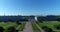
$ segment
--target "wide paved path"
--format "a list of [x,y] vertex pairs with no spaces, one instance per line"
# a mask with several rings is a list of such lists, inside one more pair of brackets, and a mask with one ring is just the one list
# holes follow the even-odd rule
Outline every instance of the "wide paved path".
[[33,31],[32,27],[31,22],[26,22],[25,29],[24,28],[23,32],[33,32]]

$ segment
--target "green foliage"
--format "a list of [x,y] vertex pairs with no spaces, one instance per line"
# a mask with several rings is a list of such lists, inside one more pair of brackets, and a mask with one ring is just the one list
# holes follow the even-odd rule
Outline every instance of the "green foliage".
[[11,22],[5,22],[7,23],[3,22],[0,22],[0,26],[4,28],[5,29],[4,32],[7,32],[7,29],[12,26],[15,27],[18,25],[14,22],[15,23]]
[[60,22],[56,21],[52,21],[48,22],[39,23],[37,24],[41,27],[46,26],[52,29],[52,30],[57,32],[58,31],[60,32],[60,30],[55,29],[57,28],[53,25],[59,25],[60,23]]
[[11,26],[17,27],[16,26],[18,25],[15,23],[10,22],[4,23],[5,22],[0,22],[0,26],[1,26],[6,29],[7,28]]
[[35,32],[39,32],[40,31],[38,27],[36,26],[34,22],[32,22],[32,27],[34,31]]
[[[17,26],[16,22],[5,22],[7,23],[3,22],[0,22],[0,26],[4,28],[5,29],[4,32],[5,32],[9,31],[7,29],[10,27],[15,27],[15,29],[18,25]],[[21,22],[23,23],[21,24],[19,30],[22,31],[23,31],[25,24],[25,22]]]
[[25,24],[27,23],[23,22],[22,23],[19,29],[21,31],[23,31],[24,27],[25,29]]

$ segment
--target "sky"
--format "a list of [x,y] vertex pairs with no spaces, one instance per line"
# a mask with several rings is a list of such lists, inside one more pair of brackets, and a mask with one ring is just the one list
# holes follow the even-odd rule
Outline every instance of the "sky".
[[60,15],[60,0],[0,0],[0,15]]

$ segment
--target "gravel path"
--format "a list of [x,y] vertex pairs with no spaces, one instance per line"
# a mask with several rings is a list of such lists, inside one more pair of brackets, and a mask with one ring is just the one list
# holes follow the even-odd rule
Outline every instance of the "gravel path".
[[26,22],[25,29],[24,28],[23,32],[33,32],[33,31],[32,27],[31,22]]

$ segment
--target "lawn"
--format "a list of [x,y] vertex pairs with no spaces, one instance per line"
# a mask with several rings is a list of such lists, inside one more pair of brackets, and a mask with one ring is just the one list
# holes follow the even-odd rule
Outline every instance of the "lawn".
[[6,30],[3,31],[6,32],[9,27],[15,27],[15,28],[19,26],[19,31],[23,31],[25,24],[25,22],[21,22],[21,24],[19,25],[15,22],[0,22],[0,27],[2,27]]
[[39,28],[36,26],[34,22],[32,22],[32,27],[34,31],[35,32],[40,32]]
[[60,30],[57,30],[54,25],[59,25],[60,23],[60,22],[56,21],[52,21],[48,22],[38,23],[38,24],[40,27],[45,26],[46,26],[52,29],[53,31],[60,32]]
[[14,22],[15,23],[11,22],[4,23],[6,22],[0,22],[0,26],[4,28],[5,29],[12,26],[15,27],[18,25]]

